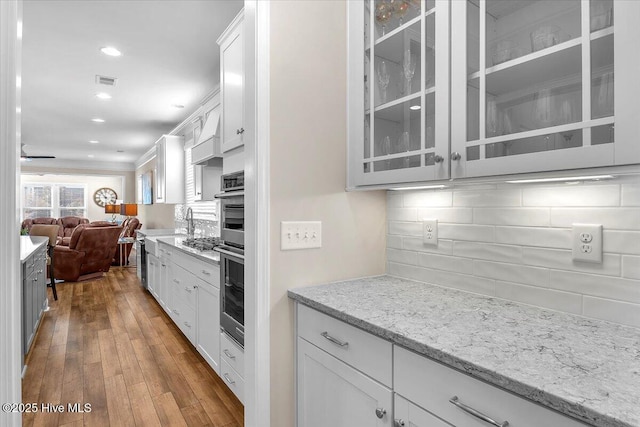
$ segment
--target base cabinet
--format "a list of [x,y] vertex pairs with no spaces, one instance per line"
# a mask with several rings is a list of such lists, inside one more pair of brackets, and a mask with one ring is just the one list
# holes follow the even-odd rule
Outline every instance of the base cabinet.
[[47,266],[46,261],[46,244],[36,249],[22,264],[22,351],[23,359],[30,349],[43,314],[48,304],[46,289],[47,284],[46,271]]
[[196,349],[209,364],[213,368],[216,373],[220,373],[220,341],[219,337],[220,325],[220,292],[219,287],[215,287],[205,282],[201,281],[197,288],[197,305],[196,309],[197,315],[196,326]]
[[450,424],[443,421],[427,411],[412,403],[398,394],[395,394],[394,399],[394,427],[450,427]]
[[298,426],[315,427],[392,426],[392,394],[391,390],[298,336],[297,343],[297,358]]

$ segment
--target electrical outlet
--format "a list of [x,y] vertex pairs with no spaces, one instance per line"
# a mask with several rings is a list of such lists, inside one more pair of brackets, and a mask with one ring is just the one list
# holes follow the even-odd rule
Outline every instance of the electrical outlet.
[[294,250],[314,248],[318,248],[322,246],[322,232],[321,221],[281,221],[281,250]]
[[572,253],[574,261],[579,261],[597,263],[602,263],[602,247],[603,243],[602,238],[602,225],[596,224],[572,224]]
[[428,245],[437,246],[438,242],[437,219],[422,219],[423,229],[423,244]]

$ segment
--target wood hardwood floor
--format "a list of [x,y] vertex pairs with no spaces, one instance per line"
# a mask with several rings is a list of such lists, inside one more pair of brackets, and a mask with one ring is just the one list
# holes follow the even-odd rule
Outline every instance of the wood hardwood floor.
[[[23,403],[36,403],[40,410],[43,404],[64,405],[64,412],[47,412],[27,413],[23,415],[23,426],[192,426],[239,427],[244,425],[243,406],[176,327],[150,294],[140,287],[134,268],[113,268],[104,278],[86,282],[57,284],[58,301],[54,301],[48,288],[50,309],[45,315],[27,360],[28,367],[23,382]],[[90,412],[69,412],[67,404],[91,404]]]

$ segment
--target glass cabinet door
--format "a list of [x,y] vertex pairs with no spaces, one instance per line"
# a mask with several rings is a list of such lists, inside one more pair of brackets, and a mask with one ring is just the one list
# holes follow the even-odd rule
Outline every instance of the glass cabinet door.
[[614,164],[614,0],[513,0],[460,0],[452,3],[453,28],[466,28],[466,31],[452,32],[452,148],[461,155],[459,161],[452,161],[452,177],[480,176],[610,165]]
[[351,186],[386,184],[448,178],[448,161],[444,161],[448,152],[449,60],[449,5],[447,0],[362,0],[349,2],[349,180]]

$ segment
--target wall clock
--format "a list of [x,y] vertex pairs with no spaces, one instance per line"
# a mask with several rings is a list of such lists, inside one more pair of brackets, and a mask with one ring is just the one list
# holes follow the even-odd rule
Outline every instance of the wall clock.
[[107,204],[116,204],[117,195],[115,191],[110,188],[105,187],[103,188],[99,188],[94,194],[94,202],[99,206],[103,207]]

